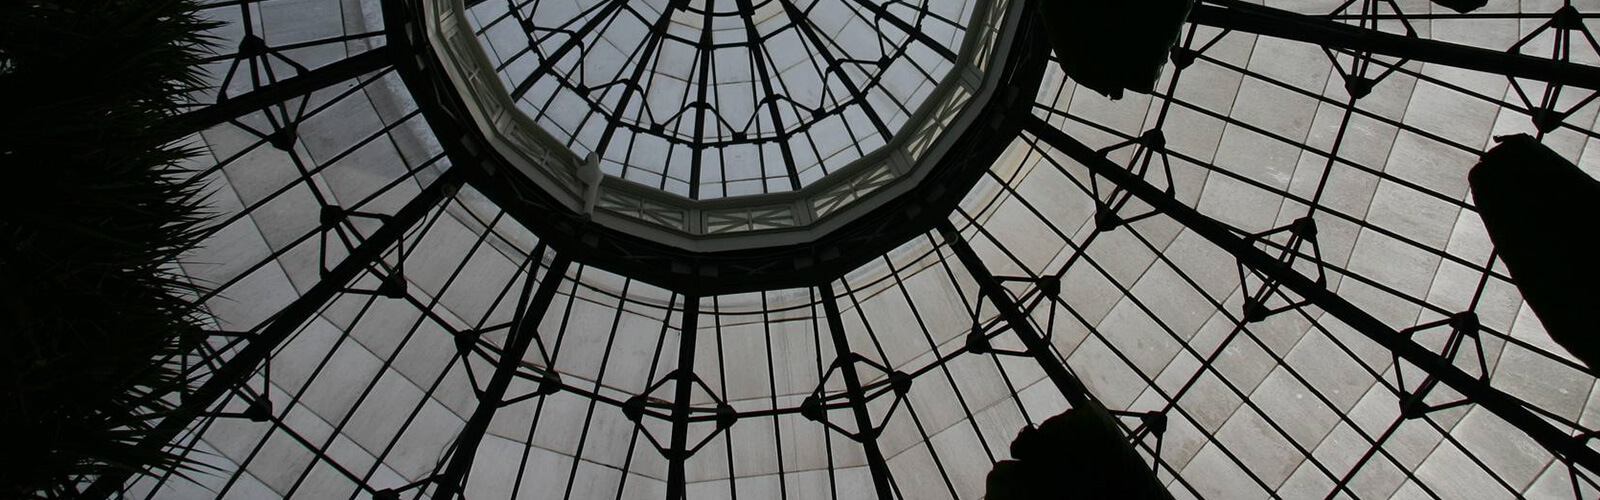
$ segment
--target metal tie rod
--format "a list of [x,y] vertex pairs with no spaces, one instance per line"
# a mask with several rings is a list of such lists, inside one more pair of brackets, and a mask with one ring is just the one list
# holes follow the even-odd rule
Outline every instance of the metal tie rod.
[[1190,23],[1308,43],[1325,47],[1373,53],[1454,67],[1589,89],[1600,90],[1600,67],[1586,65],[1435,40],[1397,35],[1279,9],[1250,4],[1235,0],[1210,0],[1193,6],[1189,19]]
[[[444,472],[433,480],[440,486],[433,498],[452,500],[462,495],[466,479],[483,438],[496,413],[505,404],[505,395],[516,374],[522,366],[524,356],[539,334],[537,328],[544,318],[572,261],[564,254],[557,252],[530,300],[527,295],[534,282],[533,275],[537,265],[530,269],[524,285],[523,308],[507,339],[508,343],[495,364],[495,371],[485,388],[478,396],[478,405],[460,433],[454,450]],[[531,258],[538,259],[543,257],[537,253]]]
[[[211,373],[205,383],[182,399],[181,404],[161,421],[140,443],[141,448],[155,450],[170,446],[170,442],[223,396],[239,385],[246,383],[277,346],[317,314],[327,303],[345,290],[346,285],[367,271],[371,263],[376,262],[392,247],[403,238],[409,229],[432,212],[439,202],[452,195],[463,179],[462,168],[451,168],[405,205],[307,292],[284,308],[271,323],[255,336],[250,338],[239,352]],[[120,491],[133,472],[125,469],[114,469],[99,477],[84,493],[84,498],[107,498]]]
[[1455,390],[1470,400],[1521,430],[1546,448],[1591,471],[1600,473],[1600,453],[1586,446],[1584,440],[1556,427],[1527,408],[1522,401],[1457,368],[1446,358],[1416,343],[1368,313],[1245,240],[1230,227],[1203,214],[1098,153],[1037,116],[1031,114],[1018,119],[1025,120],[1024,129],[1085,166],[1092,172],[1120,187],[1235,257],[1243,264],[1272,279]]

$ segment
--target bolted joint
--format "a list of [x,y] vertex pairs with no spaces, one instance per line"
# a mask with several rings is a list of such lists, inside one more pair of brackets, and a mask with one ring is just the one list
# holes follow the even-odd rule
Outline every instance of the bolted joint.
[[1248,296],[1244,298],[1242,318],[1246,323],[1253,323],[1260,322],[1266,319],[1269,312],[1264,302]]
[[250,34],[244,36],[239,45],[238,50],[238,57],[243,58],[251,58],[263,56],[268,53],[269,48],[266,42],[260,37],[256,35]]
[[1569,30],[1580,30],[1584,29],[1583,17],[1581,13],[1569,3],[1556,11],[1552,17],[1552,26],[1558,29]]
[[1168,419],[1166,413],[1153,411],[1141,416],[1141,420],[1149,431],[1155,436],[1160,437],[1164,435],[1168,427]]
[[297,133],[295,125],[291,123],[284,126],[283,128],[272,133],[267,138],[269,143],[276,149],[287,152],[291,151],[297,139]]
[[738,414],[732,406],[725,404],[719,404],[715,411],[718,430],[724,430],[732,426],[738,419]]
[[347,216],[346,212],[342,207],[335,205],[324,205],[319,212],[319,221],[322,227],[329,228],[336,226],[343,222]]
[[1457,332],[1472,337],[1476,337],[1480,330],[1480,324],[1478,316],[1473,311],[1465,311],[1457,314],[1451,317],[1449,321],[1450,326]]
[[552,371],[543,375],[535,392],[536,395],[545,396],[551,395],[560,391],[563,386],[559,373]]
[[1531,110],[1535,127],[1542,133],[1549,133],[1554,131],[1562,126],[1569,114],[1561,111],[1553,107],[1536,107]]
[[1124,219],[1107,205],[1097,203],[1097,208],[1094,217],[1096,230],[1102,232],[1108,232],[1113,230],[1124,223]]
[[1424,417],[1428,412],[1428,406],[1424,403],[1423,398],[1424,394],[1414,394],[1404,391],[1400,393],[1400,413],[1403,418],[1412,420]]
[[1171,51],[1170,57],[1176,68],[1180,70],[1188,67],[1196,61],[1199,52],[1187,48],[1175,46]]
[[478,331],[473,330],[460,332],[453,336],[453,340],[457,351],[459,355],[464,356],[473,351],[481,335]]
[[264,398],[259,398],[250,401],[247,407],[241,415],[253,422],[267,422],[272,419],[273,407],[272,402]]
[[1312,217],[1307,216],[1296,219],[1290,226],[1290,231],[1292,235],[1299,237],[1305,240],[1315,242],[1319,231]]
[[804,399],[800,407],[802,416],[811,421],[822,421],[824,418],[824,412],[822,402],[814,395]]
[[381,283],[377,290],[378,294],[384,297],[394,299],[401,299],[406,297],[407,293],[407,284],[405,279],[397,274],[382,276]]
[[625,417],[630,421],[637,424],[641,421],[645,408],[647,398],[643,395],[637,395],[628,399],[624,404],[622,410]]
[[1352,75],[1345,78],[1344,87],[1348,94],[1354,99],[1360,99],[1370,95],[1374,89],[1377,82],[1375,80],[1359,76]]
[[1151,129],[1140,136],[1139,140],[1140,144],[1153,151],[1164,151],[1166,146],[1166,139],[1163,132],[1159,129]]
[[1053,273],[1039,278],[1037,286],[1041,293],[1048,297],[1059,298],[1061,291],[1061,278]]
[[977,354],[985,354],[992,351],[992,347],[986,335],[979,329],[975,327],[967,336],[965,345],[968,351]]
[[888,375],[888,379],[891,387],[897,396],[904,397],[911,387],[913,380],[911,376],[901,371],[896,371]]

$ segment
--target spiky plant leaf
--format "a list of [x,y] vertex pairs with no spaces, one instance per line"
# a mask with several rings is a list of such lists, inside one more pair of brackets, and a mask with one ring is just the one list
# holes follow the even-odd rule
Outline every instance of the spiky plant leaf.
[[136,444],[173,404],[188,382],[172,361],[185,354],[185,341],[200,331],[200,312],[190,299],[200,288],[170,271],[168,265],[202,238],[208,215],[200,204],[199,186],[189,179],[179,163],[199,152],[193,147],[169,142],[180,133],[170,127],[185,94],[202,84],[197,68],[206,51],[203,33],[213,25],[199,18],[192,0],[12,0],[0,3],[0,137],[0,297],[0,469],[0,495],[6,498],[68,496],[80,481],[111,470],[179,470],[194,466],[169,449],[150,450]]

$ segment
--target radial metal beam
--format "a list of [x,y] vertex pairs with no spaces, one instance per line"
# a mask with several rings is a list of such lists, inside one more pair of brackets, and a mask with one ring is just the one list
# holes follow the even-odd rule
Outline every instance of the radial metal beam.
[[700,297],[689,295],[685,296],[683,316],[680,331],[680,341],[678,357],[678,366],[674,374],[676,378],[674,399],[671,417],[672,426],[668,456],[669,463],[667,500],[681,500],[685,499],[686,485],[685,463],[688,457],[688,428],[692,402],[692,381],[697,334]]
[[820,69],[826,74],[833,74],[845,88],[847,97],[862,102],[860,110],[868,119],[878,133],[886,140],[895,136],[884,120],[873,107],[867,104],[867,95],[845,69],[845,63],[835,56],[829,48],[831,37],[822,33],[822,29],[813,22],[805,9],[796,4],[794,0],[776,0],[782,7],[787,17],[792,21],[794,29],[798,31],[810,45],[813,55],[820,57],[825,64]]
[[1234,0],[1209,0],[1194,6],[1189,18],[1192,23],[1314,44],[1326,47],[1378,54],[1455,67],[1590,89],[1600,90],[1600,67],[1591,66],[1434,40],[1403,36]]
[[527,298],[533,282],[531,271],[523,292],[523,306],[507,339],[510,344],[506,346],[495,366],[495,371],[490,380],[478,397],[479,403],[458,437],[455,448],[443,473],[433,479],[440,487],[432,497],[447,500],[462,496],[466,477],[475,458],[476,452],[497,410],[504,406],[506,392],[520,367],[524,356],[538,334],[537,329],[554,299],[572,259],[558,251],[531,299]]
[[1052,382],[1073,407],[1083,407],[1089,400],[1089,393],[1081,381],[1064,366],[1052,352],[1050,344],[1038,333],[1016,300],[1011,297],[997,278],[991,272],[950,222],[944,221],[937,227],[957,258],[980,287],[980,293],[994,305],[1014,334],[1021,340],[1027,351],[1038,363]]
[[[873,22],[886,21],[947,61],[954,62],[958,59],[958,54],[953,50],[934,38],[919,26],[915,26],[891,12],[883,4],[865,0],[854,0],[859,7],[873,14]],[[929,8],[925,3],[923,9]]]
[[1450,360],[1415,342],[1388,325],[1244,239],[1230,227],[1201,213],[1178,200],[1171,194],[1151,184],[1036,116],[1024,116],[1024,128],[1054,148],[1084,165],[1093,173],[1120,187],[1235,257],[1239,262],[1278,283],[1405,360],[1523,432],[1548,449],[1594,472],[1600,472],[1600,452],[1587,447],[1584,440],[1563,431],[1530,410],[1522,401],[1459,369]]
[[180,130],[187,133],[202,130],[279,103],[308,94],[386,67],[393,63],[392,51],[387,46],[377,48],[313,69],[308,72],[260,87],[250,92],[220,100],[216,103],[178,116],[174,118],[180,125]]
[[[171,445],[171,441],[226,394],[247,382],[260,366],[282,342],[318,313],[327,303],[345,290],[348,284],[364,273],[401,239],[410,228],[423,219],[443,200],[452,195],[461,184],[463,176],[460,168],[451,168],[393,215],[309,290],[278,313],[275,319],[247,342],[240,351],[217,368],[201,386],[183,398],[178,407],[163,419],[140,443],[140,447],[153,452]],[[84,493],[84,498],[104,498],[114,495],[128,480],[133,471],[113,470],[98,478]]]
[[837,364],[846,385],[847,397],[855,418],[858,438],[864,450],[877,495],[880,500],[891,500],[895,498],[891,483],[891,474],[877,440],[877,436],[858,374],[852,361],[854,355],[851,350],[845,332],[835,294],[830,283],[818,287],[821,297],[837,360],[843,360]]
[[[788,129],[781,111],[780,99],[761,99],[766,102],[763,107],[767,110],[772,129],[778,133],[776,142],[790,182],[791,190],[798,191],[803,187],[799,177],[797,166],[792,147],[784,134]],[[756,70],[757,79],[761,82],[761,91],[768,96],[773,96],[778,94],[774,86],[764,50],[751,50],[752,65]],[[741,16],[747,39],[754,40],[761,38],[761,32],[752,16]],[[752,0],[736,0],[736,4],[741,11],[756,12]]]
[[[611,20],[613,14],[627,3],[627,0],[606,0],[608,1],[579,28],[569,33],[567,39],[547,56],[541,60],[538,66],[518,83],[510,93],[512,100],[520,100],[549,71],[553,70],[558,63],[566,58],[567,53],[580,47],[583,43],[583,38],[592,35],[603,23]],[[530,51],[535,50],[536,40],[530,40]],[[669,8],[676,2],[669,2]]]

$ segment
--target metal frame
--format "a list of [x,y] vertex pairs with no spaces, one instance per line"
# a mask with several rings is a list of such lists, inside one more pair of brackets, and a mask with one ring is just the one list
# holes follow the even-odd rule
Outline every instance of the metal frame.
[[[877,497],[881,500],[891,500],[895,498],[892,483],[892,476],[883,453],[878,444],[878,435],[867,407],[867,400],[854,362],[837,363],[846,386],[847,396],[856,426],[856,439],[862,445],[873,481]],[[828,327],[835,351],[836,360],[849,360],[855,356],[850,347],[832,285],[828,284],[817,288],[820,293]]]
[[1207,0],[1194,6],[1189,19],[1191,23],[1320,45],[1324,47],[1379,54],[1454,67],[1589,89],[1600,90],[1600,67],[1591,66],[1509,52],[1496,51],[1453,43],[1387,33],[1235,0]]
[[551,192],[518,171],[468,119],[470,107],[439,67],[441,59],[434,46],[424,41],[426,20],[417,0],[385,0],[385,16],[391,33],[388,44],[405,56],[398,68],[431,126],[456,164],[469,166],[469,183],[557,248],[574,255],[578,261],[593,264],[673,290],[705,296],[782,287],[816,286],[931,228],[983,174],[977,165],[989,165],[1003,152],[1019,128],[1009,117],[1021,110],[1040,85],[1049,50],[1030,11],[1025,8],[1014,36],[1018,42],[991,64],[999,79],[990,101],[973,104],[977,111],[970,126],[950,146],[918,184],[828,234],[808,240],[740,250],[695,252],[660,242],[656,234],[619,230],[575,212]]
[[1010,296],[1005,288],[988,269],[955,227],[947,221],[939,226],[938,230],[969,275],[977,282],[980,294],[994,306],[1009,327],[1027,348],[1026,354],[1034,359],[1052,382],[1073,407],[1084,406],[1091,397],[1089,391],[1080,380],[1067,369],[1064,361],[1054,355],[1048,342],[1037,331],[1018,302]]
[[686,490],[685,462],[689,456],[688,430],[691,407],[691,391],[694,385],[691,381],[691,376],[694,371],[694,363],[698,333],[700,298],[692,295],[684,296],[684,306],[679,339],[678,365],[674,374],[677,378],[674,389],[674,398],[671,416],[672,429],[667,457],[669,464],[667,499],[672,500],[684,499]]
[[[491,379],[483,390],[477,394],[479,403],[457,439],[446,470],[433,481],[439,485],[434,497],[449,499],[460,495],[464,498],[465,482],[478,447],[497,411],[505,405],[505,393],[523,364],[523,358],[538,335],[537,328],[543,320],[561,284],[566,281],[566,275],[571,259],[557,252],[530,300],[528,295],[534,288],[531,271],[526,281],[514,324],[507,338],[510,343],[501,353]],[[532,258],[542,258],[542,252],[536,252]]]
[[[585,221],[618,232],[637,235],[682,252],[707,253],[780,247],[808,242],[839,230],[857,217],[870,214],[884,202],[916,188],[936,165],[941,154],[979,120],[986,102],[1003,89],[1006,69],[989,63],[1007,57],[1018,25],[1028,7],[1022,0],[978,0],[975,19],[955,67],[887,144],[799,190],[700,200],[671,193],[660,188],[609,177],[598,186],[596,205]],[[427,36],[430,72],[445,75],[448,85],[440,91],[461,104],[453,117],[465,125],[509,167],[522,174],[568,212],[586,207],[586,187],[576,174],[583,160],[526,114],[515,90],[507,92],[482,46],[459,2],[452,0],[425,0],[410,4],[422,14],[414,17]],[[578,39],[568,39],[534,70],[536,75],[568,53]],[[637,125],[610,123],[603,130],[598,148],[607,145],[618,128],[638,129]],[[614,12],[619,4],[604,4],[582,32]],[[633,86],[623,92],[624,105],[635,95]],[[492,22],[506,23],[518,14],[507,14]],[[646,53],[662,39],[651,39],[643,48]],[[691,167],[699,169],[701,156],[695,154]],[[848,64],[826,55],[831,65]],[[806,38],[819,44],[821,34]],[[656,19],[659,27],[668,17]]]
[[[976,25],[990,17],[985,11],[990,4],[1007,4],[1011,7],[1019,6],[1022,2],[980,0],[973,14],[974,23],[968,29],[972,34],[954,51],[934,41],[922,32],[881,7],[863,2],[857,4],[867,13],[909,34],[910,40],[919,42],[955,66],[929,98],[914,110],[913,117],[900,134],[889,134],[883,119],[869,106],[862,106],[871,123],[870,127],[890,143],[880,150],[892,150],[908,136],[914,134],[934,113],[934,108],[952,91],[984,76],[982,72],[972,72],[975,56],[985,51],[979,40],[986,29]],[[558,62],[575,51],[585,51],[589,49],[581,42],[581,37],[572,37],[555,46],[529,73],[503,94],[520,103],[535,82],[545,81]],[[689,197],[677,196],[656,188],[630,182],[614,182],[617,187],[624,187],[619,192],[676,207],[687,206],[712,208],[730,203],[702,203],[710,200],[698,200],[699,182],[689,182]],[[505,55],[507,60],[524,57],[535,57],[537,51],[530,47],[543,44],[538,36],[545,31],[535,32],[531,18],[521,10],[530,7],[513,3],[509,11],[485,23],[484,27],[479,28],[479,35],[498,23],[516,23],[528,31],[529,47]],[[474,60],[460,67],[464,74],[494,73],[504,68],[495,68],[481,50],[473,50],[482,40],[473,40],[470,33],[465,33],[465,39],[441,44],[441,47],[453,44],[455,48],[447,49]],[[590,33],[608,28],[614,16],[625,10],[624,16],[642,14],[626,7],[624,2],[611,2],[597,7],[582,25],[573,27],[575,33]],[[850,63],[828,52],[827,44],[821,43],[823,35],[816,32],[816,28],[805,23],[798,23],[792,27],[815,47],[821,47],[820,61],[836,70]],[[732,203],[755,207],[789,204],[784,200],[794,199],[793,193],[765,193],[738,197],[743,201],[726,200]],[[620,119],[608,125],[594,150],[603,150],[616,130],[625,129],[640,133],[659,133],[654,128],[637,123],[624,123]],[[776,139],[785,151],[781,160],[788,162],[788,182],[795,191],[801,189],[799,176],[792,163],[794,154],[787,152],[789,133],[782,133],[775,137],[764,137],[763,141]],[[741,142],[741,138],[730,141],[708,141],[688,140],[668,134],[658,136],[668,141],[690,145],[699,150],[711,147]],[[844,167],[819,183],[838,182],[834,177],[853,177],[852,173],[862,172],[870,161],[855,161],[855,165]],[[651,21],[655,25],[650,33],[658,33],[674,15],[675,10],[689,8],[687,4],[681,5],[674,3],[668,5],[665,13]],[[642,46],[643,56],[633,59],[637,61],[650,61],[652,51],[667,37],[647,39]],[[466,2],[465,5],[453,4],[450,9],[435,7],[441,11],[451,10],[447,16],[456,19],[464,18],[463,13],[478,2]],[[804,18],[801,7],[788,0],[779,1],[780,8],[799,19]],[[725,42],[715,43],[708,38],[691,42],[696,46],[729,48]],[[768,109],[776,124],[782,129],[783,119],[778,117],[776,105],[770,102],[760,106]],[[565,145],[542,134],[534,134],[554,149],[565,149]],[[710,90],[703,86],[687,96],[698,96],[697,101],[704,102]],[[847,89],[858,94],[859,84],[840,74]],[[637,91],[637,87],[627,87],[621,100],[625,105]],[[634,68],[634,73],[628,81],[638,81],[648,63]],[[702,136],[707,123],[696,117],[695,134]],[[771,82],[764,80],[761,88],[770,95],[779,96],[784,94],[772,92]],[[496,101],[499,96],[477,95],[471,98],[478,101]],[[698,178],[700,163],[693,159],[691,178]],[[483,83],[482,90],[495,90],[497,81]],[[703,12],[706,23],[712,23],[712,12]],[[740,10],[754,12],[753,6],[741,4]],[[746,22],[746,30],[755,31],[756,27]],[[605,112],[596,109],[596,115],[604,118]],[[765,68],[758,66],[761,75],[766,76]],[[708,51],[701,51],[701,57],[709,57]],[[810,122],[805,117],[790,117],[790,121],[797,118]],[[748,40],[760,40],[761,36],[752,36]],[[877,157],[882,161],[883,154],[868,154]],[[476,93],[474,89],[467,87],[467,93]],[[540,108],[539,103],[529,103],[535,108]],[[759,51],[754,51],[755,57],[761,58]],[[624,109],[623,104],[610,109]],[[700,64],[699,68],[708,69],[708,65]],[[690,229],[689,233],[705,236]],[[473,65],[486,69],[472,69]],[[801,223],[809,224],[803,217]],[[450,4],[441,1],[438,5]],[[563,182],[571,179],[556,179]]]
[[392,65],[395,57],[387,47],[378,47],[283,80],[265,85],[245,94],[220,99],[217,103],[189,112],[174,118],[186,132],[195,132],[224,123],[275,104],[279,104]]
[[1576,437],[1558,429],[1527,409],[1520,400],[1492,387],[1488,383],[1457,368],[1450,360],[1422,346],[1326,288],[1324,284],[1303,275],[1278,258],[1266,253],[1225,225],[1180,202],[1165,190],[1158,188],[1041,119],[1033,117],[1027,121],[1027,130],[1105,179],[1236,257],[1246,267],[1267,276],[1345,323],[1521,430],[1550,450],[1594,472],[1600,472],[1600,453],[1586,446],[1587,438]]
[[[558,212],[527,185],[510,183],[470,130],[455,127],[452,114],[460,109],[437,91],[438,80],[418,57],[417,32],[408,28],[401,9],[385,9],[391,23],[390,48],[372,50],[192,112],[181,119],[197,128],[224,123],[244,115],[383,68],[400,55],[397,65],[455,166],[362,241],[320,281],[215,368],[201,388],[185,398],[180,411],[162,422],[144,446],[172,446],[184,431],[218,416],[204,413],[248,383],[277,346],[340,294],[357,293],[346,286],[382,262],[384,255],[467,179],[556,247],[556,259],[528,309],[544,312],[563,277],[569,257],[689,295],[682,324],[685,341],[679,344],[679,370],[692,370],[701,303],[719,293],[811,285],[818,289],[837,358],[859,355],[845,342],[840,309],[832,287],[845,272],[903,242],[937,227],[963,270],[979,284],[974,303],[990,302],[1065,398],[1074,404],[1090,396],[1028,317],[1031,310],[1012,296],[946,217],[1010,139],[1025,131],[1083,164],[1094,173],[1222,248],[1249,268],[1318,307],[1520,429],[1568,461],[1595,472],[1600,455],[1585,445],[1589,436],[1573,436],[1548,422],[1523,402],[1458,369],[1448,359],[1408,339],[1408,331],[1396,331],[1258,247],[1257,242],[1177,201],[1169,194],[1024,110],[1036,91],[1044,60],[1033,33],[1020,33],[1018,50],[1005,62],[1012,79],[946,157],[944,178],[874,212],[880,218],[851,236],[773,252],[732,255],[697,255],[663,248],[590,225],[580,217]],[[1357,52],[1370,52],[1588,88],[1596,87],[1597,68],[1406,37],[1377,35],[1333,22],[1339,16],[1292,16],[1218,0],[1197,7],[1193,22],[1310,42]],[[516,343],[498,357],[494,374],[443,473],[435,477],[441,498],[457,492],[470,471],[474,448],[500,404],[510,378],[528,376],[528,366],[512,366],[532,335],[515,334]],[[682,496],[688,424],[704,420],[689,405],[689,383],[680,379],[671,415],[673,451],[670,490]],[[874,439],[864,440],[878,495],[890,499],[894,483]],[[860,429],[872,428],[858,374],[845,362],[847,394]],[[130,475],[109,474],[98,479],[86,492],[91,498],[115,495]],[[601,394],[555,383],[554,387],[618,409],[625,405]],[[804,412],[804,408],[775,408],[737,413],[735,419],[767,417]],[[916,372],[920,375],[939,370],[958,355],[983,353],[963,348]],[[275,421],[271,424],[313,449],[311,441]],[[1302,29],[1286,29],[1269,21],[1294,20]],[[528,332],[531,314],[524,313],[518,327]],[[326,445],[316,455],[326,457]]]
[[[165,448],[196,419],[213,406],[225,395],[248,382],[278,345],[318,314],[327,303],[346,290],[346,285],[365,273],[400,241],[413,226],[435,211],[440,202],[454,195],[463,179],[459,169],[452,169],[421,192],[368,237],[313,287],[277,314],[270,324],[248,339],[243,348],[211,372],[203,384],[183,398],[176,411],[166,416],[141,442],[141,447],[156,449]],[[83,494],[88,498],[105,498],[115,494],[131,475],[131,471],[122,470],[99,477]]]

